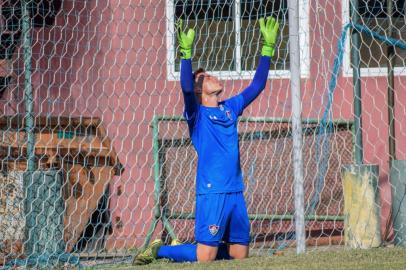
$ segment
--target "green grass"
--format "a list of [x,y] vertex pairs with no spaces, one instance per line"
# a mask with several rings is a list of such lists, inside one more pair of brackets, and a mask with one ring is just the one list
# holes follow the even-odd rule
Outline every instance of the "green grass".
[[304,255],[289,254],[269,257],[251,257],[245,260],[225,261],[218,261],[210,263],[181,263],[173,263],[165,261],[161,261],[145,266],[132,266],[126,265],[104,268],[96,268],[105,270],[110,269],[114,270],[123,269],[139,270],[143,269],[150,270],[157,269],[164,270],[168,269],[185,270],[204,270],[241,269],[255,270],[259,269],[286,270],[301,270],[305,269],[326,270],[359,270],[363,269],[374,270],[380,269],[391,270],[406,270],[406,248],[376,248],[378,249],[362,250],[319,251],[311,251]]

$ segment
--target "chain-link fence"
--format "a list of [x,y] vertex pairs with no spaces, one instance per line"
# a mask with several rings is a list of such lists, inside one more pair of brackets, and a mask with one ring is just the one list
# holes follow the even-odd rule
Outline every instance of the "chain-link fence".
[[[176,19],[183,19],[185,26],[197,30],[193,52],[193,68],[203,67],[224,82],[224,99],[239,93],[248,86],[254,75],[262,46],[258,18],[269,16],[276,17],[281,25],[265,91],[245,111],[239,123],[241,162],[244,175],[245,195],[251,220],[251,245],[256,254],[267,254],[296,245],[292,145],[291,61],[288,0],[243,0],[191,1],[185,0],[135,0],[4,0],[0,2],[0,264],[4,267],[29,264],[44,265],[59,263],[82,265],[126,261],[154,238],[194,241],[193,218],[196,158],[182,114],[184,105],[179,82],[180,72],[175,26]],[[306,244],[318,248],[344,244],[343,236],[350,232],[348,243],[372,222],[380,230],[379,241],[403,243],[402,210],[405,172],[402,160],[406,159],[405,121],[406,29],[406,1],[326,0],[299,0],[296,5],[299,10],[300,72],[301,92],[303,180]],[[346,173],[364,170],[342,171],[342,165],[355,164],[362,165],[373,164],[373,178],[367,192],[352,196],[352,192],[362,192],[364,186],[343,188]],[[347,204],[346,194],[359,199]],[[345,220],[350,214],[349,227],[345,228]]]
[[[292,161],[292,128],[289,119],[248,119],[240,120],[239,127],[240,146],[242,170],[244,171],[245,195],[248,210],[251,221],[251,230],[252,244],[263,249],[267,246],[269,251],[280,248],[294,240],[294,226],[292,222],[294,215]],[[329,147],[323,152],[316,153],[321,146],[319,123],[311,119],[303,123],[304,132],[303,149],[304,160],[306,160],[304,185],[305,193],[305,203],[307,207],[307,234],[311,241],[318,241],[327,243],[332,241],[340,242],[343,235],[343,199],[340,169],[342,165],[352,163],[353,145],[352,122],[336,122],[328,137],[323,136],[324,143],[328,141]],[[194,219],[195,181],[197,162],[197,157],[188,135],[186,122],[179,119],[167,117],[160,117],[155,128],[159,134],[157,142],[159,151],[159,173],[157,180],[162,188],[160,201],[161,213],[170,220],[175,232],[176,237],[187,242],[194,241]],[[320,167],[326,167],[322,180],[321,186],[317,186],[317,180],[320,176],[317,172]]]

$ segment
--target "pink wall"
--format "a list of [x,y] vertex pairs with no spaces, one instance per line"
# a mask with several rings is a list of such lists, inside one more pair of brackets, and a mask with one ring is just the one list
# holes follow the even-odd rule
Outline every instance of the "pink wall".
[[[110,248],[117,248],[138,246],[142,244],[152,217],[153,195],[153,170],[151,121],[154,114],[181,115],[182,101],[179,84],[166,80],[166,35],[165,1],[160,0],[110,0],[88,1],[71,1],[64,1],[63,11],[57,18],[56,27],[49,29],[38,29],[34,31],[34,65],[33,84],[37,100],[36,112],[54,114],[94,116],[102,119],[125,170],[124,174],[113,181],[111,203],[113,227],[118,216],[125,226],[121,229],[115,228],[108,242]],[[324,101],[323,95],[327,89],[336,49],[336,42],[341,32],[340,1],[317,1],[319,7],[315,8],[315,1],[311,1],[310,32],[310,77],[303,80],[303,117],[321,117]],[[383,220],[387,219],[390,199],[390,190],[388,184],[388,161],[386,91],[386,77],[370,77],[362,79],[364,156],[366,163],[379,164],[383,211]],[[276,79],[268,82],[265,93],[245,112],[245,116],[289,117],[291,106],[288,79]],[[396,129],[398,159],[406,159],[406,109],[406,77],[397,77],[396,82]],[[352,119],[352,79],[340,76],[335,94],[333,111],[336,118]],[[226,81],[225,86],[227,96],[240,92],[250,81]],[[118,197],[116,191],[120,185],[124,193]]]

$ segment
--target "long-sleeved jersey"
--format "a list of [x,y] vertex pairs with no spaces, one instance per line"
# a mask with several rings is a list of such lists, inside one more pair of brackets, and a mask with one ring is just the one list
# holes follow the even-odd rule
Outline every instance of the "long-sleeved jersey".
[[194,93],[194,88],[191,59],[182,60],[181,65],[181,84],[185,105],[184,115],[187,121],[192,142],[198,155],[198,162],[196,182],[196,194],[239,192],[244,190],[243,179],[240,164],[240,159],[239,144],[237,126],[237,120],[244,110],[262,91],[265,87],[268,75],[270,63],[270,58],[266,56],[262,56],[253,80],[251,84],[241,93],[224,101],[220,102],[218,107],[206,107],[198,103]]

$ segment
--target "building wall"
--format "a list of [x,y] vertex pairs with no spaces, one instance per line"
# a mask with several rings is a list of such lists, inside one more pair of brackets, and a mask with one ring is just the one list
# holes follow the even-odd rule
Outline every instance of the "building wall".
[[[166,32],[165,1],[161,0],[105,0],[75,1],[64,1],[63,11],[57,18],[56,25],[48,29],[36,29],[33,33],[33,85],[36,96],[36,111],[41,114],[56,114],[101,117],[125,170],[124,174],[112,180],[110,207],[112,212],[113,232],[108,241],[109,249],[138,246],[142,244],[151,221],[153,201],[153,166],[151,121],[154,115],[181,115],[183,103],[179,83],[168,81],[166,77]],[[302,80],[303,117],[321,117],[325,103],[325,94],[331,74],[338,39],[342,28],[340,0],[310,1],[310,76]],[[379,164],[382,202],[382,228],[388,216],[390,203],[390,190],[388,182],[388,160],[386,92],[386,77],[362,77],[363,133],[365,163]],[[289,80],[276,78],[268,81],[265,92],[245,111],[244,116],[290,117],[291,108]],[[406,108],[406,77],[396,77],[396,130],[398,159],[406,159]],[[334,97],[333,118],[352,119],[352,101],[353,89],[352,78],[340,76]],[[248,80],[224,81],[225,97],[238,93],[249,84]],[[120,195],[116,195],[119,187],[124,192]],[[117,226],[120,221],[123,226]]]

